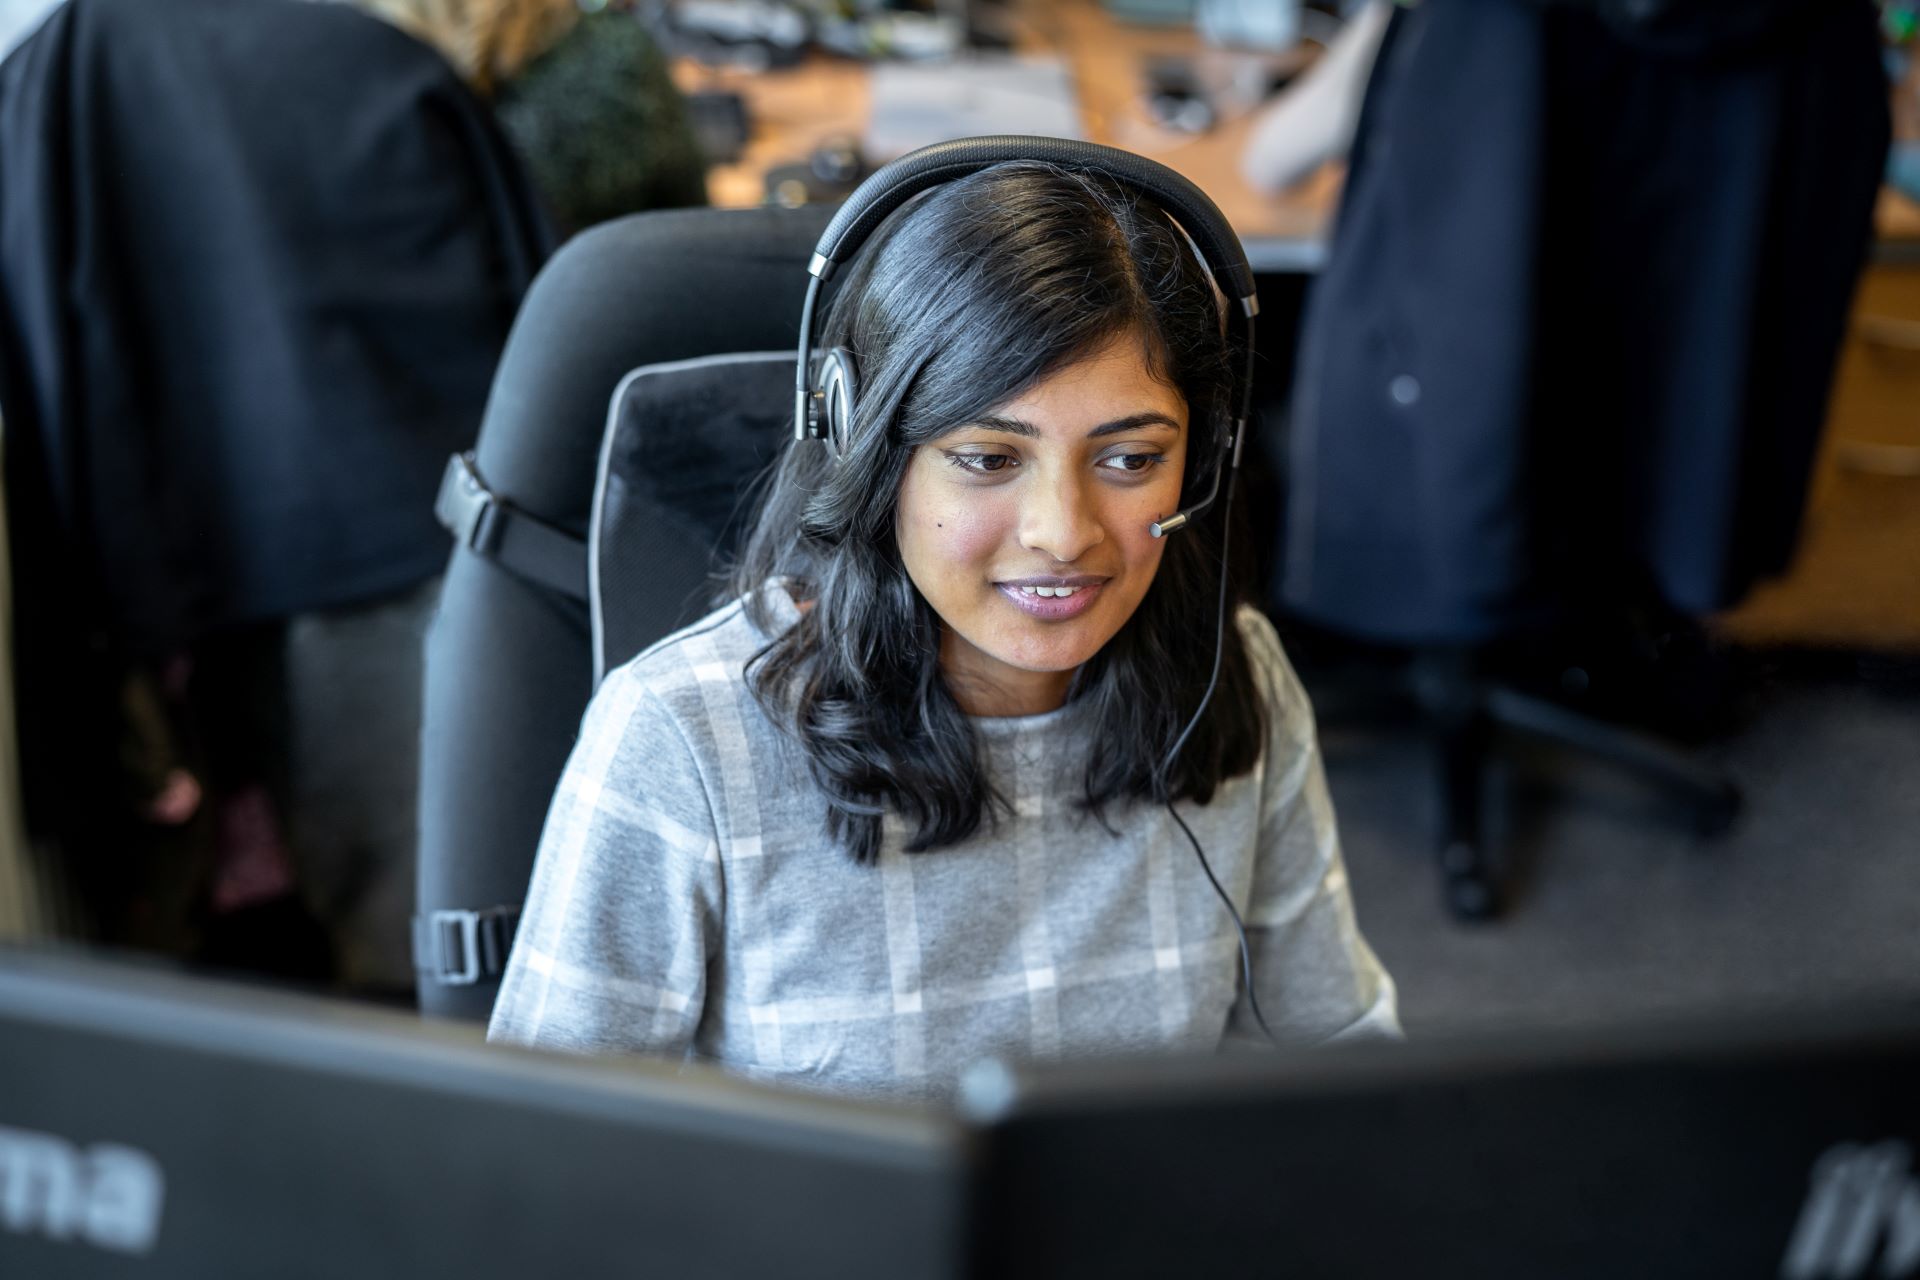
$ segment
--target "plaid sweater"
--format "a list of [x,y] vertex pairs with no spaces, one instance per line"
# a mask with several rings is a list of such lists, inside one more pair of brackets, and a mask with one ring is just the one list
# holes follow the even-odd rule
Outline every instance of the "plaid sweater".
[[[971,1060],[1213,1048],[1227,1039],[1257,1036],[1241,987],[1237,939],[1230,919],[1165,808],[1141,806],[1108,815],[1114,835],[1076,805],[1086,725],[1076,704],[1039,716],[972,721],[990,776],[1014,809],[960,845],[910,856],[890,815],[878,866],[858,866],[823,838],[824,803],[797,743],[765,716],[743,678],[743,663],[765,643],[735,602],[613,671],[594,696],[548,815],[521,925],[489,1027],[489,1038],[581,1052],[634,1052],[709,1060],[752,1077],[846,1093],[940,1100]],[[1307,699],[1266,619],[1249,608],[1238,618],[1269,712],[1269,737],[1258,766],[1183,813],[1247,925],[1262,1011],[1277,1035],[1302,1042],[1398,1031],[1394,986],[1357,929]],[[775,587],[787,626],[798,614]]]

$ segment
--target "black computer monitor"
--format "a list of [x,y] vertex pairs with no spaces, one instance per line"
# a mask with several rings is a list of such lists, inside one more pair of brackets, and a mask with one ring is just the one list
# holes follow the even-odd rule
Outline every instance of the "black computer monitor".
[[1764,1019],[1717,1017],[1637,1029],[1323,1050],[1311,1054],[978,1070],[967,1082],[965,1109],[984,1155],[973,1231],[977,1274],[996,1277],[1267,1276],[1443,1280],[1719,1279],[1862,1280],[1920,1275],[1920,1000],[1870,1008]]
[[806,1276],[940,1276],[962,1265],[964,1162],[959,1126],[936,1112],[837,1101],[758,1087],[708,1071],[633,1061],[598,1062],[483,1045],[475,1028],[428,1024],[406,1015],[79,959],[0,951],[0,1277],[40,1280],[61,1277],[375,1277]]
[[1845,1280],[1920,1276],[1920,1003],[1753,1022],[1723,1018],[1634,1030],[1068,1065],[981,1066],[952,1111],[845,1102],[750,1085],[714,1072],[627,1059],[592,1061],[483,1045],[473,1028],[95,962],[0,952],[0,1277],[592,1276],[596,1275],[914,1277],[1296,1276],[1441,1280],[1727,1277]]

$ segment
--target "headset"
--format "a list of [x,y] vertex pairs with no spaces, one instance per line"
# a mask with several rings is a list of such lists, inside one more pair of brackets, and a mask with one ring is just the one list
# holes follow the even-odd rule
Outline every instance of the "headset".
[[838,346],[816,358],[811,342],[820,289],[894,211],[918,193],[1007,161],[1029,160],[1096,172],[1163,205],[1192,243],[1217,286],[1239,306],[1244,344],[1236,408],[1208,494],[1198,502],[1148,527],[1156,539],[1178,530],[1218,499],[1223,471],[1237,472],[1251,400],[1254,319],[1259,309],[1253,274],[1243,246],[1218,207],[1190,180],[1163,165],[1123,150],[1074,140],[1003,135],[967,138],[924,147],[887,164],[863,181],[837,212],[821,236],[808,267],[810,278],[801,316],[796,367],[794,430],[796,440],[821,439],[835,458],[844,452],[860,387],[854,354]]
[[[796,441],[819,440],[835,459],[845,455],[859,394],[858,364],[853,352],[838,346],[816,356],[812,341],[820,290],[895,210],[923,191],[1009,161],[1032,161],[1096,173],[1159,203],[1190,242],[1218,288],[1238,309],[1243,346],[1234,411],[1206,496],[1170,517],[1149,523],[1150,535],[1161,539],[1185,527],[1220,497],[1224,472],[1229,510],[1251,405],[1254,356],[1254,322],[1259,310],[1253,273],[1244,248],[1223,214],[1198,186],[1167,167],[1124,150],[1073,140],[1012,135],[967,138],[920,148],[876,170],[850,195],[824,231],[808,264],[810,278],[799,325],[793,428]],[[1227,529],[1223,529],[1216,643],[1211,676],[1198,706],[1160,765],[1160,777],[1165,778],[1211,700],[1220,671],[1228,594]],[[1258,1005],[1244,923],[1212,871],[1197,840],[1169,799],[1167,809],[1190,842],[1208,880],[1231,915],[1238,934],[1245,985],[1255,1020],[1270,1042],[1273,1038]]]

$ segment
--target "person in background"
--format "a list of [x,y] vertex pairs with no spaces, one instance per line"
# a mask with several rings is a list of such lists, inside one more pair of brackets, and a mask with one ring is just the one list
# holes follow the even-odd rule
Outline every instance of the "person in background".
[[356,0],[363,7],[438,49],[480,95],[489,99],[507,135],[531,173],[559,230],[566,236],[602,221],[645,209],[706,204],[704,162],[682,98],[672,81],[664,56],[631,13],[611,8],[584,13],[574,0]]
[[1352,145],[1364,92],[1393,9],[1389,0],[1366,0],[1350,16],[1314,63],[1262,111],[1240,159],[1242,174],[1251,187],[1266,193],[1278,193],[1305,179],[1327,161],[1344,157]]

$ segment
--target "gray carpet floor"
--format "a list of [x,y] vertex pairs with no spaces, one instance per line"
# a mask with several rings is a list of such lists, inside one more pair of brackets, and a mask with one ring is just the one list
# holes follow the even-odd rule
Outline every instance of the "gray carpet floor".
[[1920,691],[1908,677],[1876,681],[1868,677],[1771,677],[1756,689],[1740,730],[1699,754],[1726,769],[1745,791],[1746,810],[1727,835],[1701,841],[1671,802],[1607,768],[1517,741],[1488,777],[1488,848],[1505,869],[1507,909],[1493,922],[1469,925],[1453,921],[1443,906],[1431,843],[1436,807],[1430,754],[1410,725],[1349,724],[1323,714],[1322,735],[1361,925],[1399,985],[1403,1023],[1415,1035],[1689,1019],[1703,1012],[1749,1016],[1891,999],[1920,1001]]

